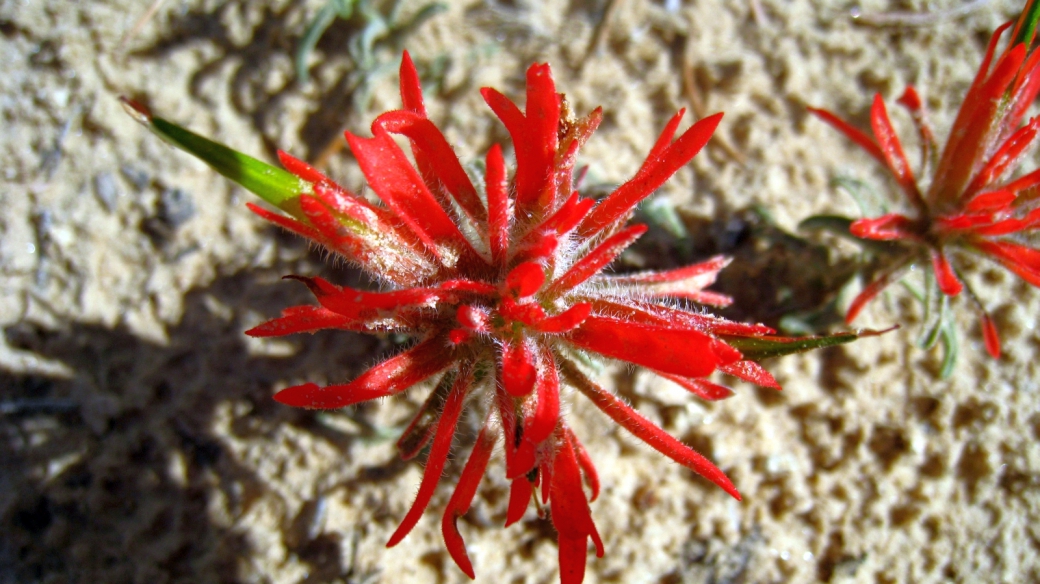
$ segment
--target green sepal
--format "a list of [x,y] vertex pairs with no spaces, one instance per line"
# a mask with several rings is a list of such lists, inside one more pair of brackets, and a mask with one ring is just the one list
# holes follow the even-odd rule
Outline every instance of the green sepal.
[[723,340],[729,345],[741,352],[745,359],[755,361],[765,358],[781,356],[845,344],[866,336],[875,336],[894,329],[888,329],[884,331],[863,330],[852,332],[842,332],[829,335],[798,337],[766,336],[750,337],[739,337],[721,336]]
[[170,121],[154,116],[143,106],[126,98],[120,98],[129,113],[137,120],[165,141],[193,155],[222,175],[235,182],[264,200],[298,218],[303,218],[298,201],[300,196],[312,192],[312,184],[283,169],[271,165],[194,133]]

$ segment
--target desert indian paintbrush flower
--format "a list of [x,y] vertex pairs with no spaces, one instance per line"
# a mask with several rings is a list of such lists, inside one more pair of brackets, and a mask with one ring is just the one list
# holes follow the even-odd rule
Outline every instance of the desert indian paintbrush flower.
[[[483,185],[473,181],[438,128],[427,117],[416,68],[406,52],[399,72],[403,108],[376,117],[370,138],[345,134],[351,150],[380,204],[374,204],[340,186],[315,169],[283,152],[278,155],[288,173],[209,141],[148,113],[144,107],[125,99],[128,111],[164,138],[193,153],[283,211],[249,205],[260,216],[336,252],[363,270],[383,288],[377,291],[341,287],[317,277],[290,276],[309,287],[318,304],[287,308],[281,316],[246,332],[259,338],[335,328],[372,334],[399,333],[415,338],[414,344],[341,385],[304,384],[279,391],[274,399],[295,407],[333,409],[398,394],[429,380],[433,390],[397,443],[404,459],[428,449],[426,465],[416,499],[387,544],[396,545],[412,530],[430,502],[446,465],[462,410],[474,407],[485,419],[443,514],[442,533],[448,552],[471,579],[475,573],[456,522],[471,505],[497,440],[501,438],[510,488],[505,524],[517,523],[531,504],[548,514],[557,532],[561,582],[582,582],[590,538],[599,557],[605,552],[588,504],[599,495],[599,479],[585,448],[561,415],[561,388],[569,386],[593,402],[607,417],[665,455],[740,498],[732,482],[713,463],[643,417],[612,392],[593,381],[581,365],[594,355],[645,367],[707,401],[729,397],[731,390],[707,378],[717,371],[764,387],[780,389],[776,381],[755,359],[848,342],[855,333],[803,338],[778,337],[765,325],[733,322],[709,315],[691,304],[725,305],[730,299],[705,289],[728,262],[723,256],[674,270],[620,275],[604,274],[604,269],[648,229],[627,223],[635,207],[690,160],[712,136],[722,114],[701,119],[675,139],[684,112],[671,117],[636,175],[600,201],[582,197],[575,189],[576,154],[602,120],[601,108],[580,119],[572,118],[546,64],[528,69],[525,110],[491,88],[482,95],[512,137],[517,168],[510,177],[500,145],[488,150]],[[415,166],[391,137],[394,133],[409,139]]]
[[[866,303],[903,275],[916,260],[930,261],[939,292],[951,298],[966,290],[980,313],[985,348],[996,359],[1000,354],[1000,342],[994,322],[957,269],[955,260],[962,253],[978,253],[996,261],[1034,286],[1040,286],[1040,253],[1035,244],[1040,221],[1040,169],[1016,178],[1010,176],[1035,142],[1040,131],[1040,116],[1021,122],[1040,89],[1040,54],[1034,43],[1039,10],[1036,0],[1028,0],[1019,19],[1000,26],[990,39],[982,64],[962,103],[944,148],[940,153],[919,94],[909,85],[897,102],[909,111],[922,143],[922,175],[931,172],[930,181],[917,180],[880,95],[875,96],[870,114],[873,138],[827,111],[810,107],[810,111],[842,132],[889,170],[913,211],[909,213],[893,213],[854,221],[849,228],[852,235],[865,239],[892,241],[904,244],[900,255],[854,299],[845,318],[851,323]],[[1010,41],[998,55],[1000,38],[1011,28]]]

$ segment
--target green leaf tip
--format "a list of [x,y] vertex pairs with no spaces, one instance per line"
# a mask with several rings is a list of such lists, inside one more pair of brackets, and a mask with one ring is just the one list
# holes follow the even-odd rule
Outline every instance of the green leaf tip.
[[298,215],[297,201],[302,194],[311,192],[312,184],[288,172],[201,136],[162,118],[154,116],[144,105],[122,96],[120,101],[129,115],[164,140],[198,158],[218,172],[268,202],[294,215]]
[[863,337],[876,336],[892,331],[900,327],[896,325],[887,329],[879,331],[868,329],[817,336],[797,337],[764,336],[756,337],[723,337],[726,343],[740,351],[745,359],[752,360],[781,356],[845,344]]

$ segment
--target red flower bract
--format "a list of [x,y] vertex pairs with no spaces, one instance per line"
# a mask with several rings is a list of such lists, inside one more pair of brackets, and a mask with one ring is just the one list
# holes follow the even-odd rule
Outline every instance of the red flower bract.
[[[510,180],[499,145],[487,152],[484,189],[476,187],[439,130],[427,118],[416,71],[406,53],[401,66],[402,110],[385,113],[374,120],[371,139],[347,134],[349,145],[382,206],[370,204],[289,155],[279,154],[285,168],[314,186],[300,197],[295,219],[250,206],[258,214],[345,256],[386,287],[381,293],[340,287],[319,278],[292,277],[309,286],[319,305],[292,307],[283,316],[248,331],[253,336],[273,336],[331,328],[373,333],[396,332],[415,336],[416,345],[368,369],[350,383],[322,387],[310,383],[286,389],[274,396],[283,404],[311,408],[338,408],[396,394],[439,375],[433,391],[397,444],[404,458],[412,457],[429,445],[428,459],[416,500],[387,545],[396,545],[412,530],[431,499],[446,464],[459,416],[464,407],[486,408],[485,421],[444,513],[442,529],[447,549],[466,575],[475,576],[455,520],[468,510],[498,435],[502,437],[511,489],[506,524],[518,521],[538,491],[558,533],[561,581],[575,584],[583,579],[589,538],[601,556],[604,548],[588,507],[598,492],[598,479],[586,451],[561,417],[560,390],[565,383],[586,396],[609,417],[654,448],[739,498],[734,485],[715,465],[638,414],[615,395],[590,380],[577,365],[578,354],[593,353],[646,367],[706,399],[726,398],[731,391],[704,379],[716,369],[763,386],[779,388],[770,375],[723,340],[772,334],[768,327],[730,322],[683,307],[686,300],[723,304],[728,298],[702,290],[728,262],[723,257],[672,271],[609,277],[601,271],[647,230],[643,225],[625,226],[635,206],[690,160],[711,136],[722,114],[700,120],[673,141],[682,112],[670,120],[637,174],[600,202],[580,197],[573,187],[576,154],[602,120],[600,108],[578,120],[561,118],[564,107],[546,64],[529,68],[525,112],[495,90],[485,89],[482,95],[513,137],[516,172]],[[397,133],[410,139],[415,168],[390,136]]]
[[[1023,239],[1040,228],[1040,169],[1012,181],[1007,178],[1040,133],[1040,116],[1019,124],[1040,90],[1040,52],[1033,47],[1038,11],[1036,0],[1028,0],[1017,23],[1009,22],[999,27],[991,38],[983,62],[961,106],[946,145],[940,154],[920,99],[914,87],[908,87],[897,101],[910,112],[922,142],[922,167],[934,169],[933,178],[925,191],[920,188],[894,129],[881,96],[876,95],[870,112],[873,138],[827,111],[811,108],[811,112],[838,129],[888,169],[916,212],[910,216],[896,213],[858,220],[851,225],[851,234],[864,239],[895,240],[908,244],[914,251],[892,265],[851,303],[846,319],[851,322],[867,302],[900,277],[910,264],[925,254],[932,265],[938,289],[947,296],[957,296],[966,286],[951,261],[951,252],[962,251],[985,254],[1034,286],[1040,286],[1040,252]],[[970,288],[969,293],[982,316],[983,339],[988,352],[996,359],[1000,354],[1000,343],[994,323]],[[1016,23],[1007,47],[997,56],[996,49],[1001,35]]]

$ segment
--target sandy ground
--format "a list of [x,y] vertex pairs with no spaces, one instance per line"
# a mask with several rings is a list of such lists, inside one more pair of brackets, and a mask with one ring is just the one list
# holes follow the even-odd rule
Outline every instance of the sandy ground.
[[[325,582],[462,582],[440,541],[438,512],[450,492],[443,488],[414,532],[394,550],[382,546],[416,493],[422,466],[397,461],[392,439],[425,392],[344,412],[319,414],[282,407],[269,398],[275,389],[298,381],[343,381],[393,349],[393,341],[327,333],[260,344],[241,332],[291,304],[310,302],[299,285],[278,281],[283,273],[319,274],[344,284],[357,276],[247,213],[248,194],[155,138],[123,113],[115,97],[133,94],[170,119],[269,160],[276,146],[314,161],[346,126],[362,133],[376,113],[398,106],[395,69],[400,43],[379,41],[364,85],[345,48],[362,36],[360,19],[334,24],[311,57],[312,81],[301,88],[293,79],[292,51],[320,2],[168,1],[131,41],[120,43],[151,2],[124,0],[82,2],[0,1],[2,191],[0,225],[0,583]],[[571,423],[597,462],[605,491],[591,507],[608,549],[605,559],[590,558],[587,582],[1040,582],[1040,418],[1037,321],[1040,293],[999,270],[981,263],[974,279],[1004,333],[1006,353],[998,364],[984,357],[975,320],[964,310],[961,357],[950,379],[938,378],[939,354],[913,348],[921,310],[898,290],[873,304],[860,322],[867,327],[904,323],[904,330],[843,347],[766,363],[786,389],[779,394],[742,385],[734,399],[707,405],[648,375],[606,370],[602,377],[648,416],[713,459],[731,476],[745,497],[738,502],[634,440],[581,400],[567,399]],[[838,175],[886,184],[870,159],[804,111],[807,104],[832,108],[862,125],[875,91],[893,101],[907,82],[919,87],[943,136],[978,63],[990,31],[1014,13],[1017,2],[993,0],[965,17],[908,29],[856,26],[847,15],[855,3],[796,0],[656,2],[623,1],[594,43],[605,2],[510,2],[459,2],[400,38],[423,70],[432,115],[467,161],[506,136],[476,92],[489,84],[521,99],[524,70],[533,61],[548,61],[576,112],[603,105],[607,118],[583,154],[592,187],[615,184],[633,174],[668,115],[689,104],[681,75],[686,62],[708,111],[726,111],[719,133],[737,156],[714,144],[662,189],[693,233],[685,245],[660,235],[628,257],[628,263],[665,264],[722,250],[738,257],[722,287],[739,297],[739,317],[774,322],[786,311],[814,308],[835,292],[845,272],[826,263],[855,257],[851,246],[800,241],[780,233],[815,212],[857,213],[854,204],[827,184]],[[555,534],[531,512],[520,524],[503,531],[506,487],[497,458],[462,526],[480,582],[541,583],[556,580]],[[964,5],[960,1],[869,0],[862,12],[937,10]],[[348,153],[336,152],[324,166],[351,187],[362,180]],[[768,209],[775,226],[741,210],[755,205]],[[910,137],[907,117],[899,112],[894,121]],[[405,2],[403,21],[422,4]]]

